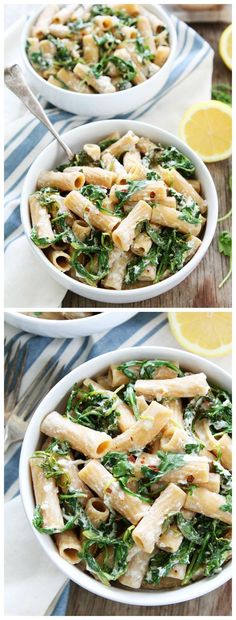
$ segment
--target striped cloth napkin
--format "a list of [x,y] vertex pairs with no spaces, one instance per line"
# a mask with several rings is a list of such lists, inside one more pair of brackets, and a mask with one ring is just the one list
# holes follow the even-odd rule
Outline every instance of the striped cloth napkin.
[[[6,243],[5,266],[5,307],[56,307],[60,305],[65,294],[65,289],[51,278],[43,268],[31,251],[22,229],[19,204],[24,177],[31,164],[46,145],[50,143],[51,137],[44,126],[31,116],[11,93],[7,93],[5,110],[10,109],[9,121],[6,128],[5,169],[5,189],[6,193],[5,210],[5,233]],[[211,82],[214,50],[194,30],[173,16],[178,41],[177,54],[172,71],[164,87],[151,101],[138,108],[133,112],[119,117],[145,121],[177,134],[179,122],[185,110],[194,103],[211,98]],[[47,102],[42,102],[52,123],[53,123],[60,134],[86,122],[100,120],[96,117],[85,119],[51,107]],[[19,52],[16,45],[20,32],[12,29],[7,38],[6,51],[6,64],[18,61]]]
[[[21,446],[17,444],[9,449],[6,455],[5,470],[5,497],[6,501],[5,524],[5,555],[7,559],[5,577],[6,584],[5,593],[5,615],[19,615],[31,616],[44,615],[65,616],[69,591],[69,586],[64,575],[51,563],[40,547],[34,535],[24,514],[19,494],[18,468]],[[145,345],[181,348],[176,342],[169,328],[166,313],[147,311],[138,313],[121,325],[105,332],[89,337],[73,339],[54,339],[31,335],[6,325],[6,353],[12,343],[19,344],[28,344],[28,357],[21,387],[22,392],[30,385],[32,380],[49,360],[53,362],[59,360],[60,367],[64,366],[62,376],[89,359],[110,351],[127,347]],[[231,371],[231,355],[213,361],[229,372]]]

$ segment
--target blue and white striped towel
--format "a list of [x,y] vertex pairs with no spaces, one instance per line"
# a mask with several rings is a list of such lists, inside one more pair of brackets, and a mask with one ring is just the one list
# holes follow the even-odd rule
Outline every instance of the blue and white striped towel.
[[[25,175],[31,164],[44,147],[51,141],[51,136],[43,126],[19,105],[18,101],[11,93],[7,93],[6,109],[11,108],[11,118],[6,129],[5,166],[5,190],[6,194],[5,217],[6,256],[5,265],[5,307],[59,307],[66,291],[48,276],[32,253],[28,243],[23,234],[19,207],[21,190]],[[174,65],[168,80],[160,93],[149,102],[129,114],[121,116],[121,118],[140,119],[177,134],[179,122],[185,110],[192,104],[211,97],[211,83],[213,60],[213,50],[196,32],[173,16],[178,40],[177,53]],[[51,107],[49,104],[45,104],[50,119],[60,133],[64,132],[84,123],[99,120],[95,117],[85,119]],[[16,46],[14,55],[14,43],[19,37],[15,31],[11,31],[6,48],[6,62],[18,61],[18,51]],[[15,104],[17,117],[12,117],[12,108]],[[8,58],[8,47],[10,50]]]
[[[6,615],[28,615],[32,616],[45,615],[65,616],[69,587],[63,575],[51,564],[39,546],[30,529],[22,510],[19,495],[18,469],[21,445],[10,448],[6,456],[5,473],[6,524],[5,531],[5,542],[7,562],[6,571],[6,580],[5,611]],[[139,312],[123,324],[110,330],[90,337],[64,340],[46,338],[28,334],[6,325],[6,352],[12,343],[19,344],[28,343],[28,354],[27,363],[21,387],[21,393],[30,385],[32,380],[49,360],[55,361],[59,360],[61,366],[64,366],[63,376],[75,367],[96,356],[115,349],[131,346],[149,345],[156,346],[179,347],[169,329],[166,312]],[[218,365],[230,372],[231,368],[231,355],[214,360]],[[59,592],[59,599],[55,609],[55,601],[58,597]],[[21,536],[19,536],[19,524],[21,528]],[[64,592],[60,595],[62,587]]]

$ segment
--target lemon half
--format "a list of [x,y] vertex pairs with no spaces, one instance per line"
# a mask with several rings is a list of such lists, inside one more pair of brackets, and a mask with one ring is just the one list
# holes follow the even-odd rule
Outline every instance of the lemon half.
[[181,137],[200,157],[205,162],[214,162],[226,159],[231,155],[232,149],[232,111],[230,106],[224,103],[214,100],[193,104],[185,113],[180,123],[179,132]]
[[219,357],[230,353],[232,344],[232,319],[231,312],[199,312],[169,312],[168,317],[171,330],[178,343],[185,349],[191,352],[204,357]]
[[220,38],[219,45],[219,52],[222,59],[226,66],[231,70],[232,70],[232,24],[230,24],[223,32]]

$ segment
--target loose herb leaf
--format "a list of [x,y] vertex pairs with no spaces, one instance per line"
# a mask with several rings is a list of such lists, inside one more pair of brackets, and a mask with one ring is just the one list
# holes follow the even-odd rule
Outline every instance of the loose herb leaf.
[[231,85],[225,84],[220,84],[222,83],[213,85],[212,90],[212,99],[220,101],[229,105],[232,106],[232,89]]
[[222,253],[230,258],[230,263],[229,270],[227,274],[224,278],[219,285],[220,289],[228,280],[231,276],[232,272],[232,236],[230,232],[224,231],[219,235],[218,240],[218,249],[220,253]]
[[166,147],[162,147],[159,143],[156,148],[150,153],[149,157],[152,164],[161,164],[163,168],[174,168],[182,174],[185,178],[191,178],[195,172],[195,167],[191,160],[182,153],[174,146]]

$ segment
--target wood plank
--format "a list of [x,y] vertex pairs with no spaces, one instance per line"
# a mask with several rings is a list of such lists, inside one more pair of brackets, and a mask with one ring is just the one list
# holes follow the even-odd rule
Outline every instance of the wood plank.
[[69,616],[129,616],[189,616],[227,616],[231,615],[231,580],[225,585],[206,595],[190,601],[173,605],[147,607],[135,606],[117,603],[109,601],[90,593],[84,590],[75,584],[71,584],[69,600],[66,615]]

